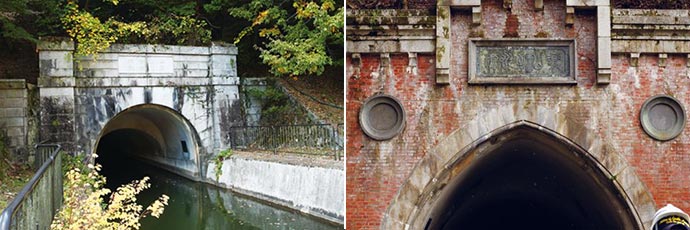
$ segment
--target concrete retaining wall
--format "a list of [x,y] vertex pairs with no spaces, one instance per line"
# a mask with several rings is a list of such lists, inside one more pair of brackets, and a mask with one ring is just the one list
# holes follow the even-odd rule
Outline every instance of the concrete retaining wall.
[[[344,187],[345,173],[342,167],[304,165],[258,159],[237,154],[223,162],[221,177],[216,180],[214,163],[210,163],[206,179],[221,187],[229,188],[241,193],[256,197],[312,215],[334,222],[342,224],[345,211],[344,196]],[[337,161],[333,163],[342,164]]]
[[0,79],[0,128],[3,132],[1,136],[5,138],[4,140],[7,148],[11,159],[15,161],[26,161],[29,157],[29,148],[26,146],[31,146],[35,143],[34,139],[29,137],[34,135],[30,135],[31,128],[34,122],[29,115],[30,97],[30,92],[24,79]]

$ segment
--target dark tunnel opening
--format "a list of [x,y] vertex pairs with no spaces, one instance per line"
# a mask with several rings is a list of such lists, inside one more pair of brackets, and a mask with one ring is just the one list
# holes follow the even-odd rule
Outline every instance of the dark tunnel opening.
[[133,129],[120,129],[111,132],[102,137],[99,142],[96,152],[99,156],[95,161],[102,166],[101,174],[107,178],[107,182],[106,187],[113,189],[123,184],[140,179],[144,176],[142,169],[135,169],[132,167],[142,167],[142,162],[134,157],[138,154],[162,154],[161,144],[157,140],[148,134],[139,130]]
[[[103,128],[95,146],[95,152],[99,157],[94,161],[102,166],[102,173],[106,176],[123,177],[123,180],[130,178],[121,176],[127,173],[125,169],[133,167],[134,163],[144,163],[136,164],[168,171],[195,181],[200,179],[199,149],[197,141],[199,136],[188,120],[178,112],[162,105],[150,104],[142,104],[125,109],[109,120]],[[140,179],[141,175],[135,175],[136,179]]]
[[633,229],[637,227],[635,220],[627,208],[624,197],[616,192],[615,185],[590,162],[584,156],[576,154],[574,150],[552,141],[538,140],[524,136],[496,144],[485,152],[476,153],[475,161],[451,181],[443,191],[437,204],[427,222],[427,229]]

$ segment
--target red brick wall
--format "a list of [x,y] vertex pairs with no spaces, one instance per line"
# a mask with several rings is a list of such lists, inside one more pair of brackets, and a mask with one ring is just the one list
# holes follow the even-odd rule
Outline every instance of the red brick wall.
[[[590,128],[615,148],[612,152],[623,155],[645,184],[659,207],[669,202],[690,212],[690,164],[690,129],[687,125],[683,134],[672,141],[658,142],[648,137],[639,125],[639,108],[646,99],[657,94],[669,94],[680,100],[686,107],[690,107],[690,80],[685,56],[669,55],[666,67],[658,67],[656,56],[644,55],[639,59],[639,68],[630,67],[627,55],[613,55],[612,81],[610,85],[596,85],[596,11],[576,10],[574,26],[565,26],[565,0],[545,0],[543,11],[535,11],[533,0],[514,0],[510,10],[503,8],[503,0],[483,0],[482,5],[482,24],[472,27],[470,12],[457,10],[452,11],[451,32],[452,47],[450,85],[435,85],[434,55],[430,54],[418,54],[418,75],[408,71],[408,54],[391,54],[391,71],[379,73],[379,54],[362,54],[359,74],[355,74],[351,57],[347,58],[347,189],[347,229],[377,229],[391,202],[417,162],[433,147],[448,134],[482,113],[501,106],[525,107],[537,105],[559,108],[567,120]],[[530,38],[543,37],[575,39],[578,62],[576,86],[467,86],[467,38],[502,38],[509,37]],[[374,141],[362,133],[358,121],[359,109],[363,100],[376,93],[388,94],[400,99],[407,113],[406,128],[399,136],[387,141]]]
[[612,120],[629,121],[632,122],[611,122],[611,127],[617,134],[611,137],[619,153],[624,154],[628,161],[635,167],[637,174],[648,188],[654,199],[658,208],[666,204],[671,203],[687,212],[690,212],[690,166],[690,126],[686,125],[685,129],[681,135],[673,140],[665,142],[654,141],[644,132],[639,124],[639,112],[642,105],[648,98],[658,94],[670,95],[679,100],[686,110],[686,118],[690,115],[687,111],[690,107],[690,84],[689,71],[686,65],[687,59],[685,55],[669,55],[665,67],[658,67],[658,55],[643,55],[639,59],[639,67],[630,67],[630,60],[627,55],[614,55],[612,59],[613,83],[610,87],[616,92],[617,107],[612,108]]
[[[359,78],[348,76],[347,115],[347,185],[346,192],[348,229],[377,228],[381,218],[388,205],[388,201],[396,194],[398,187],[407,177],[410,170],[419,159],[432,144],[428,135],[417,135],[429,132],[425,120],[431,118],[428,110],[424,112],[425,104],[429,103],[424,100],[416,100],[420,96],[430,96],[434,83],[435,70],[432,55],[418,55],[418,75],[406,73],[408,61],[407,54],[392,54],[391,59],[391,76],[378,76],[379,55],[362,55],[362,64]],[[372,141],[361,132],[358,120],[358,112],[363,101],[377,92],[382,92],[397,97],[403,104],[408,115],[404,134],[387,142],[378,142]]]

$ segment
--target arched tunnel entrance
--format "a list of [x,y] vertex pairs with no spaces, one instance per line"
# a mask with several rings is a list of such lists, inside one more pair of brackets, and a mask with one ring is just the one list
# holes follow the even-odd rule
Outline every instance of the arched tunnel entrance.
[[115,116],[104,126],[96,144],[96,152],[99,156],[95,161],[103,166],[103,174],[107,175],[113,172],[121,172],[134,159],[140,160],[191,179],[198,179],[199,175],[197,135],[193,128],[186,119],[177,112],[164,106],[152,104],[144,104],[128,108]]
[[450,181],[439,193],[439,197],[431,209],[430,215],[425,224],[425,229],[638,229],[640,225],[636,212],[628,202],[627,197],[598,162],[585,151],[563,137],[549,135],[533,127],[521,126],[494,136],[479,144],[459,159],[450,171]]
[[145,176],[149,177],[150,186],[136,196],[136,202],[141,205],[148,205],[163,194],[168,196],[169,200],[160,218],[144,218],[140,221],[142,230],[153,229],[272,229],[276,226],[289,226],[296,229],[334,229],[338,227],[291,210],[273,206],[265,202],[239,195],[225,189],[219,189],[213,185],[200,182],[199,157],[201,153],[197,133],[189,122],[176,111],[161,105],[145,104],[131,107],[114,116],[104,127],[98,137],[95,149],[99,156],[95,161],[103,166],[101,172],[106,178],[106,187],[114,190],[124,184],[141,179]]

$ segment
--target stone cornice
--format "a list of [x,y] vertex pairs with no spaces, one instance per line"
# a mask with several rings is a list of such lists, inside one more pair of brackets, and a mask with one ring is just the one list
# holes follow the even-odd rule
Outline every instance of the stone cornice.
[[613,9],[612,14],[612,53],[626,53],[635,54],[630,57],[639,57],[639,53],[668,54],[666,53],[686,54],[690,54],[690,10],[671,10],[649,9]]

